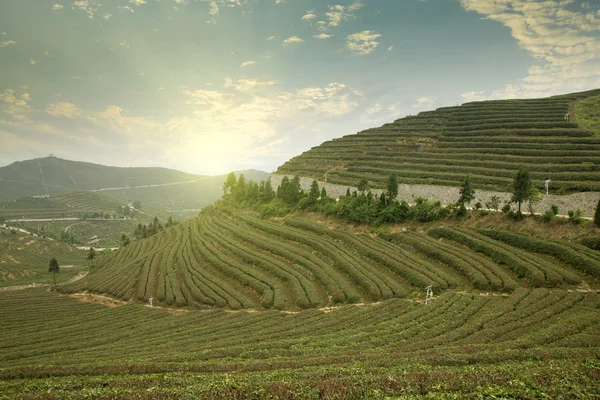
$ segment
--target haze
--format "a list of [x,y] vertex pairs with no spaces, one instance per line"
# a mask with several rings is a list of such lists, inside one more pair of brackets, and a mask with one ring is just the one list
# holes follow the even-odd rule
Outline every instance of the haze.
[[53,153],[59,157],[118,166],[164,166],[193,173],[214,174],[250,168],[271,171],[290,158],[326,140],[377,126],[409,114],[472,100],[539,97],[600,87],[600,5],[594,1],[405,0],[322,1],[284,0],[153,0],[57,1],[19,0],[0,3],[0,165]]

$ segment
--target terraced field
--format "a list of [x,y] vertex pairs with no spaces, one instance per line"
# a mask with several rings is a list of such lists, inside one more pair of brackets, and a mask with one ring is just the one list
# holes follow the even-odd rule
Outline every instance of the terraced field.
[[0,393],[7,398],[142,398],[146,399],[195,398],[378,399],[403,397],[412,399],[549,398],[589,399],[597,397],[600,349],[600,295],[544,288],[536,289],[516,288],[510,295],[502,296],[444,293],[426,304],[403,299],[390,299],[368,306],[344,306],[331,310],[310,309],[295,313],[277,311],[253,312],[228,312],[224,310],[175,312],[134,304],[123,305],[112,308],[37,289],[0,293],[3,327],[0,331]]
[[119,208],[128,203],[123,201],[99,194],[89,192],[79,191],[54,196],[47,198],[38,198],[28,197],[6,202],[0,204],[0,216],[7,218],[44,218],[77,217],[83,214],[104,213],[113,213]]
[[56,257],[60,266],[68,266],[68,268],[61,268],[56,277],[58,282],[65,282],[71,279],[80,272],[87,270],[86,252],[66,244],[39,237],[17,233],[13,234],[8,230],[0,228],[0,287],[30,284],[35,282],[36,284],[51,283],[53,279],[52,274],[48,273],[48,265],[51,258]]
[[[389,174],[396,174],[400,183],[456,186],[461,184],[468,173],[471,177],[471,181],[476,187],[508,192],[519,166],[531,170],[531,178],[536,186],[543,188],[545,179],[551,178],[553,188],[571,191],[600,191],[600,136],[578,123],[575,108],[575,101],[600,94],[600,90],[543,99],[475,102],[453,107],[446,107],[397,120],[392,123],[326,142],[290,160],[278,168],[277,174],[288,174],[320,179],[327,173],[327,182],[354,186],[364,176],[375,187],[385,187]],[[582,105],[577,109],[584,113],[591,109]],[[570,122],[564,121],[564,115],[570,111]],[[595,121],[596,116],[586,116],[585,121]],[[590,128],[593,123],[586,122]]]
[[[456,288],[486,290],[509,293],[521,287],[549,287],[574,288],[581,284],[593,283],[600,275],[598,251],[562,251],[570,246],[566,243],[529,239],[536,243],[558,249],[551,256],[534,254],[519,247],[522,243],[495,239],[473,230],[444,228],[431,231],[431,236],[415,233],[398,234],[392,242],[362,234],[358,235],[296,217],[277,222],[259,219],[247,213],[238,213],[232,216],[217,212],[196,218],[107,256],[95,271],[83,280],[60,287],[61,292],[72,293],[84,291],[109,295],[124,301],[146,302],[152,297],[155,303],[168,306],[200,308],[208,307],[281,309],[294,310],[348,303],[371,302],[412,296],[431,284],[435,292]],[[451,239],[439,241],[432,237]]]

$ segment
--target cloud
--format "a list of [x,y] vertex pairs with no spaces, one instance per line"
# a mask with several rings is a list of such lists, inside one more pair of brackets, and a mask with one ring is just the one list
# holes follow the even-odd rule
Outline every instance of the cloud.
[[52,10],[56,11],[59,10],[63,9],[65,7],[62,5],[57,3],[52,6]]
[[36,65],[37,61],[32,57],[29,59],[29,63],[32,65]]
[[271,36],[266,39],[268,40],[272,40],[276,38],[275,36]]
[[306,42],[302,39],[296,36],[291,36],[283,41],[283,45],[286,46],[291,44],[295,44],[304,43]]
[[219,13],[219,7],[216,1],[211,1],[209,4],[209,14],[212,15],[218,15]]
[[356,2],[348,6],[336,5],[327,6],[329,11],[324,14],[324,15],[328,21],[328,26],[333,27],[338,27],[342,22],[347,20],[356,18],[355,13],[358,10],[364,5],[360,2]]
[[2,93],[0,93],[0,110],[10,115],[14,118],[20,120],[26,119],[26,115],[30,108],[28,103],[31,99],[30,94],[23,88],[18,92],[12,89],[7,89]]
[[353,34],[347,36],[346,49],[356,55],[365,55],[369,54],[374,51],[379,44],[380,43],[375,40],[382,36],[376,33],[369,30],[364,31]]
[[147,1],[145,0],[131,0],[128,2],[137,6],[140,6],[147,3]]
[[103,15],[103,19],[104,19],[108,21],[111,17],[112,19],[113,15],[109,13]]
[[50,115],[54,117],[60,118],[64,118],[73,119],[82,115],[81,111],[75,104],[68,102],[60,102],[51,104],[47,107],[45,111]]
[[434,96],[424,96],[418,98],[413,106],[413,107],[418,108],[418,107],[425,108],[432,108],[438,98]]
[[12,40],[8,40],[10,41],[0,42],[0,48],[2,48],[10,46],[16,45],[16,41]]
[[[517,83],[491,93],[476,95],[486,98],[532,97],[540,97],[558,93],[594,88],[600,86],[600,11],[591,9],[582,3],[580,8],[573,7],[573,0],[547,0],[543,2],[533,2],[522,0],[505,1],[489,0],[461,0],[461,5],[465,10],[479,13],[490,19],[501,23],[509,29],[521,48],[526,49],[536,60],[530,67],[527,76]],[[473,93],[464,93],[467,97]]]
[[256,61],[247,61],[242,63],[241,62],[240,68],[243,68],[257,64],[256,63]]
[[392,51],[393,50],[393,46],[389,46],[387,49],[387,51]]
[[241,79],[234,81],[230,78],[225,78],[225,82],[223,87],[228,88],[233,88],[239,91],[243,92],[247,92],[258,88],[272,86],[277,84],[277,81],[271,80],[246,79]]
[[301,20],[311,21],[313,19],[318,17],[316,16],[318,15],[314,14],[314,11],[310,11],[301,17]]
[[333,34],[319,33],[321,34],[314,35],[313,38],[318,39],[326,39],[330,38],[334,36]]
[[96,4],[94,1],[90,2],[87,0],[75,0],[72,8],[73,10],[78,9],[84,11],[88,16],[89,19],[93,19],[101,5],[102,4]]

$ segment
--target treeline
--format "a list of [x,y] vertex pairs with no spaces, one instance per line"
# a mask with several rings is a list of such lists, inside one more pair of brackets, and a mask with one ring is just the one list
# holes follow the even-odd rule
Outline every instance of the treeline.
[[[163,226],[159,221],[156,216],[153,221],[147,224],[143,224],[139,223],[135,229],[133,233],[133,239],[137,240],[149,237],[155,235],[155,234],[180,223],[181,222],[171,217],[168,218],[167,223]],[[122,241],[125,241],[125,237],[122,237]]]
[[398,183],[395,175],[390,175],[388,181],[386,190],[378,196],[369,189],[369,183],[365,177],[358,182],[357,190],[351,192],[349,187],[346,194],[338,199],[329,197],[325,188],[319,188],[317,181],[313,180],[310,189],[306,191],[302,189],[299,175],[294,176],[291,180],[285,175],[276,191],[272,187],[270,180],[260,182],[246,181],[242,174],[236,181],[235,175],[230,174],[223,187],[223,200],[217,204],[218,207],[249,208],[259,211],[262,217],[281,217],[298,210],[323,212],[328,215],[334,215],[351,222],[374,224],[396,223],[411,220],[426,222],[444,218],[454,215],[462,215],[465,211],[463,203],[459,203],[442,206],[440,201],[417,197],[414,204],[410,205],[404,200],[400,202],[395,200],[398,193]]

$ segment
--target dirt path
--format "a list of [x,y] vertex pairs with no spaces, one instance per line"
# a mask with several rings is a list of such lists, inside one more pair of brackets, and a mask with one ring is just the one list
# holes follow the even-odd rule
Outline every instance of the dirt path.
[[[51,284],[41,284],[31,283],[33,284],[23,285],[10,286],[4,287],[0,287],[0,292],[13,291],[18,290],[22,290],[32,288],[47,287],[51,287],[55,285]],[[71,279],[67,282],[63,282],[56,285],[57,286],[63,285],[69,283],[74,282],[81,279],[87,275],[89,271],[83,271]],[[71,266],[64,266],[67,267],[73,267]]]

